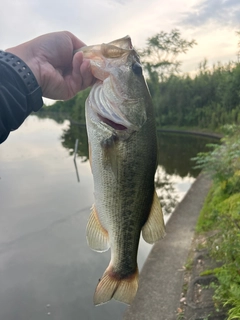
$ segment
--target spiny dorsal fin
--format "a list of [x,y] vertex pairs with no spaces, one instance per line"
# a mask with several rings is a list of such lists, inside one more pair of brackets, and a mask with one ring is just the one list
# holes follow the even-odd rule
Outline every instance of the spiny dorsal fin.
[[103,252],[108,250],[109,248],[108,233],[102,226],[100,222],[94,205],[93,205],[89,220],[87,226],[87,241],[89,246],[94,250],[99,252]]
[[165,236],[165,227],[164,223],[162,210],[160,204],[157,194],[155,189],[151,210],[147,221],[145,224],[142,229],[142,235],[145,241],[150,244],[154,243],[159,240]]

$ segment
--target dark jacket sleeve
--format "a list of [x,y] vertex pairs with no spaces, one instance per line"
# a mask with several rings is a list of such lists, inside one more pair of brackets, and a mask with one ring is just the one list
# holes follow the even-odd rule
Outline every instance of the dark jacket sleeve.
[[25,86],[20,77],[11,67],[0,62],[0,143],[6,140],[10,132],[18,128],[32,111],[40,109],[43,104],[41,90],[37,90],[29,95]]

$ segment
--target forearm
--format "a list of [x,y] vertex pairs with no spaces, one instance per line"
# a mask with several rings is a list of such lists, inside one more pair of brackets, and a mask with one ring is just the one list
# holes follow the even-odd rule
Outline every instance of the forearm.
[[[43,104],[42,99],[42,93],[40,88],[35,78],[30,69],[23,68],[28,66],[22,62],[14,68],[8,63],[6,63],[6,57],[3,52],[0,52],[0,143],[2,143],[7,137],[11,131],[17,129],[31,112],[39,110]],[[25,79],[21,76],[27,69],[28,72]],[[11,58],[11,54],[8,54],[7,57]],[[16,60],[15,58],[13,64]],[[22,69],[22,71],[18,71]],[[30,77],[29,80],[27,78]]]

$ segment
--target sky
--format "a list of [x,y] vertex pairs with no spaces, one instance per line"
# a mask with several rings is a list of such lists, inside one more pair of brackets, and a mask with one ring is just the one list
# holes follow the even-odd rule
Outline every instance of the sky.
[[126,35],[130,35],[134,46],[138,48],[144,48],[147,39],[162,31],[169,32],[175,28],[179,29],[183,38],[189,41],[195,39],[198,44],[178,58],[182,61],[182,71],[190,73],[197,70],[200,62],[206,58],[211,66],[219,61],[224,63],[236,59],[240,37],[236,36],[236,31],[240,30],[240,0],[234,0],[107,0],[23,0],[7,1],[2,4],[0,12],[0,49],[5,49],[46,33],[63,30],[67,30],[73,33],[88,45],[109,42]]

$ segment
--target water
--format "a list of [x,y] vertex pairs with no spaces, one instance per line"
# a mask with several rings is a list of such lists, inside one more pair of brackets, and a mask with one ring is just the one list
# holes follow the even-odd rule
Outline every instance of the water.
[[[99,254],[90,250],[86,243],[85,230],[93,199],[93,183],[88,158],[86,131],[84,127],[72,125],[66,120],[56,122],[52,119],[42,119],[31,115],[17,132],[11,133],[9,137],[0,147],[0,306],[0,319],[15,320],[42,320],[46,319],[69,320],[113,320],[121,319],[126,306],[115,301],[98,307],[93,306],[92,299],[96,284],[109,263],[110,252]],[[156,176],[157,191],[164,206],[165,213],[171,212],[176,204],[186,193],[199,173],[191,168],[192,163],[189,159],[204,149],[205,144],[212,141],[205,138],[166,134],[160,134],[159,139],[159,164]],[[141,240],[139,251],[139,262],[140,270],[152,246]],[[76,138],[80,140],[77,161],[80,183],[78,183],[73,160],[74,145]]]

